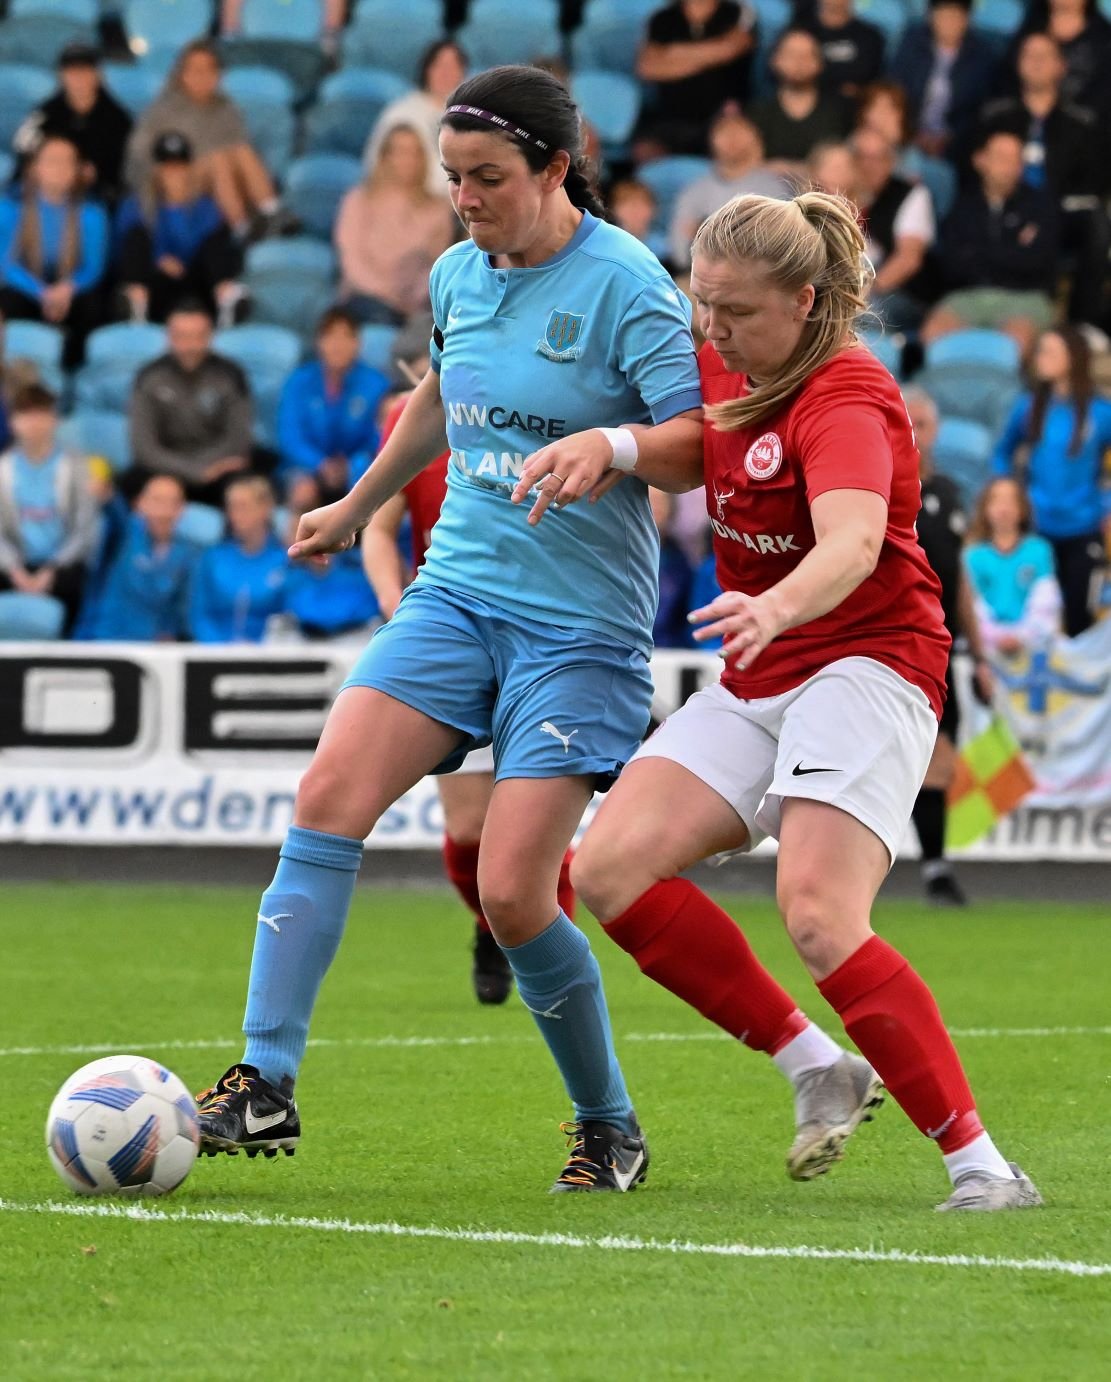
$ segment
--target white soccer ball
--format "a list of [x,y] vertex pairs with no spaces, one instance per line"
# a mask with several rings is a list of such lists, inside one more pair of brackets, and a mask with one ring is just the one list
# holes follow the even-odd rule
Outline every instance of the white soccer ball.
[[129,1196],[169,1194],[186,1178],[198,1154],[199,1134],[195,1102],[180,1078],[154,1060],[136,1055],[115,1055],[93,1061],[75,1072],[60,1088],[50,1108],[46,1125],[46,1145],[51,1164],[67,1187],[83,1195],[116,1194]]

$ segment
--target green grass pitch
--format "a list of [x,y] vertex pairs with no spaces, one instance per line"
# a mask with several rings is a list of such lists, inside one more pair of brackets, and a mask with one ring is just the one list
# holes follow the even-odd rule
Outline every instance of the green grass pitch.
[[[8,885],[0,912],[4,1002],[0,1006],[0,1374],[5,1379],[118,1377],[560,1379],[584,1374],[653,1379],[1106,1378],[1111,1320],[1111,1221],[1105,1164],[1111,1048],[1105,908],[1018,902],[937,915],[910,904],[880,904],[877,925],[929,978],[958,1037],[988,1128],[1043,1189],[1047,1208],[1008,1215],[953,1217],[932,1212],[947,1187],[936,1152],[889,1102],[828,1178],[805,1186],[787,1181],[782,1161],[793,1130],[789,1090],[769,1062],[720,1039],[587,924],[605,973],[618,1044],[654,1157],[648,1185],[628,1196],[547,1196],[565,1150],[556,1124],[568,1111],[553,1068],[522,1005],[480,1010],[469,993],[468,921],[449,893],[359,891],[341,954],[324,988],[298,1092],[306,1130],[295,1158],[201,1160],[175,1197],[144,1203],[177,1220],[72,1217],[46,1205],[83,1205],[57,1182],[43,1151],[43,1119],[54,1090],[73,1069],[104,1051],[139,1049],[168,1063],[196,1090],[234,1061],[258,894],[245,889]],[[769,901],[729,900],[760,954],[814,1016],[840,1032],[789,950]]]

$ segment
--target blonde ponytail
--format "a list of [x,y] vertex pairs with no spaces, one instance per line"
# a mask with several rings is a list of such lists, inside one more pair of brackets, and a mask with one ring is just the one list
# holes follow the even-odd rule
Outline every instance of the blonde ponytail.
[[795,351],[776,377],[759,381],[744,398],[706,407],[706,413],[720,431],[730,431],[756,423],[781,407],[813,373],[854,340],[856,322],[869,311],[868,298],[873,272],[865,251],[865,241],[853,205],[841,196],[811,190],[786,201],[755,195],[734,198],[699,227],[691,253],[738,266],[764,263],[773,282],[786,293],[795,293],[812,283],[816,296]]

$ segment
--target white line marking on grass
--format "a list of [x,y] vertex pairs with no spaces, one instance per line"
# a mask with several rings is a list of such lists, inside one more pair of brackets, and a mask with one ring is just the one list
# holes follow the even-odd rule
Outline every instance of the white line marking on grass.
[[189,1223],[282,1229],[483,1244],[532,1246],[765,1260],[805,1260],[1052,1273],[1080,1277],[1111,1276],[1111,1263],[1094,1263],[1049,1257],[1024,1259],[962,1254],[931,1254],[879,1248],[831,1248],[809,1245],[757,1245],[738,1242],[712,1243],[619,1236],[598,1236],[408,1225],[393,1222],[362,1222],[343,1219],[257,1214],[208,1210],[161,1210],[138,1204],[67,1202],[24,1203],[0,1198],[0,1212],[131,1220],[146,1223]]
[[[62,1055],[97,1055],[128,1051],[158,1051],[230,1049],[242,1045],[242,1037],[205,1039],[106,1042],[66,1045],[0,1047],[0,1058],[31,1057]],[[309,1048],[365,1048],[369,1049],[458,1048],[531,1044],[534,1040],[531,1034],[466,1036],[393,1036],[337,1038],[311,1038],[308,1043]],[[1111,1026],[1095,1027],[991,1028],[950,1028],[950,1034],[957,1039],[995,1038],[1006,1039],[1111,1036]],[[698,1032],[658,1032],[617,1034],[617,1042],[643,1043],[734,1042],[734,1038],[718,1031]]]

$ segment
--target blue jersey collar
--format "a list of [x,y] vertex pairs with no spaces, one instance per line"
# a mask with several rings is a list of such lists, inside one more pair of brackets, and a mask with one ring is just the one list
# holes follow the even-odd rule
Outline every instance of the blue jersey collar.
[[548,259],[539,264],[525,268],[503,268],[493,265],[490,254],[483,253],[481,257],[483,265],[487,270],[508,273],[528,273],[546,270],[560,263],[578,250],[600,224],[600,220],[587,210],[583,209],[581,221],[574,234],[564,247]]

